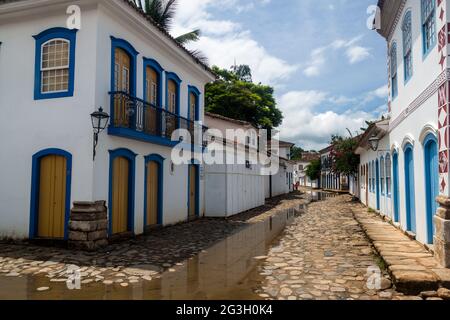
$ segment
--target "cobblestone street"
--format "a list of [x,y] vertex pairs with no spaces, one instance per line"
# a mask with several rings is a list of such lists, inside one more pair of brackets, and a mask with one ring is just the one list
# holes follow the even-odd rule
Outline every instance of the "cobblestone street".
[[392,284],[386,273],[382,272],[381,282],[378,291],[367,288],[368,280],[381,265],[362,229],[354,218],[351,210],[352,206],[361,207],[361,204],[351,203],[351,196],[339,196],[323,201],[312,203],[309,207],[306,214],[296,219],[293,224],[287,227],[284,235],[276,246],[271,249],[267,257],[258,257],[265,261],[260,272],[265,278],[264,284],[258,293],[263,298],[269,299],[310,300],[314,299],[325,300],[341,300],[345,299],[366,300],[392,299],[397,300],[412,300],[421,299],[420,297],[404,296],[392,289]]

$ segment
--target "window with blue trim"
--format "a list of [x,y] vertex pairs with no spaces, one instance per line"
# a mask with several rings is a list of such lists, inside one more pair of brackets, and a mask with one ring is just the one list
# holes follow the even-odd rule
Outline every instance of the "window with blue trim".
[[385,180],[386,186],[386,194],[389,198],[391,195],[391,159],[390,154],[388,154],[386,155],[385,164],[385,176],[386,182]]
[[421,0],[422,22],[423,46],[423,50],[425,55],[429,53],[429,51],[433,48],[436,43],[437,39],[436,32],[436,4],[435,0]]
[[144,66],[144,97],[145,101],[153,105],[153,106],[162,107],[162,74],[164,70],[158,62],[152,59],[144,58],[143,62]]
[[406,83],[411,77],[413,73],[412,52],[412,18],[411,11],[408,11],[405,15],[402,26],[403,42],[403,48],[404,70],[404,78]]
[[393,100],[398,94],[398,86],[397,65],[397,44],[394,42],[392,45],[390,53],[390,67],[391,87],[391,93]]
[[35,100],[68,97],[73,96],[74,92],[75,58],[76,38],[77,29],[72,30],[64,28],[53,28],[44,31],[34,37],[36,41],[35,52],[35,83],[34,96]]
[[385,161],[383,157],[381,157],[380,166],[380,176],[381,194],[384,195],[385,193]]
[[370,162],[368,166],[369,172],[368,170],[369,180],[369,192],[372,192],[372,166]]
[[376,176],[375,167],[375,163],[376,162],[372,161],[372,192],[375,192],[376,187],[375,183],[376,184],[375,178]]
[[192,86],[188,86],[188,92],[189,94],[188,99],[189,103],[188,108],[188,119],[192,121],[199,121],[200,119],[200,112],[199,108],[200,100],[199,101],[200,96],[200,92],[196,87]]
[[175,73],[171,72],[166,72],[166,109],[173,114],[180,115],[180,87],[182,80]]

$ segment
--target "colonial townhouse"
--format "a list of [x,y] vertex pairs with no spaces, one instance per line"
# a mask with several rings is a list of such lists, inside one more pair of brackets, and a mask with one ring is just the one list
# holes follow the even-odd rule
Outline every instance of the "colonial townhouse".
[[[389,105],[390,120],[388,128],[373,128],[372,136],[367,137],[375,153],[362,158],[361,175],[365,185],[361,194],[368,193],[368,202],[372,207],[375,200],[378,207],[403,229],[414,234],[421,243],[434,244],[435,252],[443,264],[450,266],[450,246],[448,242],[450,231],[446,204],[449,194],[449,120],[448,116],[449,82],[448,38],[450,15],[450,2],[445,0],[380,0],[378,4],[381,10],[381,24],[378,29],[379,34],[385,38],[387,42],[389,85]],[[442,209],[437,211],[438,204],[435,199],[440,195]],[[386,198],[384,208],[381,198]]]
[[268,144],[272,154],[272,166],[278,169],[271,174],[273,175],[266,175],[266,178],[264,182],[265,190],[265,197],[266,199],[290,193],[294,190],[293,185],[293,175],[294,163],[291,159],[291,149],[296,144],[284,141],[269,141]]
[[293,173],[293,182],[295,186],[298,182],[299,187],[300,186],[315,188],[319,187],[318,186],[318,181],[316,180],[312,181],[306,174],[306,171],[311,162],[319,159],[320,155],[314,152],[304,152],[301,159],[296,161],[293,167],[294,172]]
[[205,217],[228,217],[264,205],[265,201],[264,192],[264,173],[261,169],[261,163],[258,159],[258,130],[248,122],[232,119],[212,113],[205,113],[205,125],[209,128],[207,138],[209,142],[208,147],[208,155],[212,155],[208,162],[205,156]]
[[[363,204],[374,210],[378,210],[382,214],[391,217],[393,205],[392,199],[393,189],[397,192],[399,187],[398,182],[398,175],[393,180],[391,174],[393,161],[391,157],[388,130],[389,132],[389,120],[382,120],[372,123],[361,137],[355,153],[360,155],[359,179],[354,179],[354,184],[351,189],[351,193],[359,198]],[[397,165],[399,159],[395,158],[394,164]]]
[[[79,202],[87,213],[90,209],[85,207],[98,201],[105,202],[107,209],[108,236],[141,234],[156,226],[169,225],[204,215],[204,184],[201,165],[195,161],[178,164],[172,160],[172,148],[181,142],[183,150],[191,159],[198,158],[202,150],[201,144],[172,138],[174,130],[181,128],[193,131],[204,118],[203,101],[205,84],[216,79],[208,67],[200,62],[128,0],[22,0],[23,1],[0,1],[0,105],[3,115],[0,119],[1,144],[0,217],[0,236],[18,239],[67,239],[70,212],[74,202]],[[73,29],[73,21],[78,21],[78,27]],[[109,116],[108,126],[101,132]]]
[[333,146],[327,146],[329,147],[323,149],[323,150],[319,151],[320,155],[321,163],[321,172],[320,187],[325,190],[336,191],[348,191],[348,177],[338,174],[333,171],[332,164],[332,156]]

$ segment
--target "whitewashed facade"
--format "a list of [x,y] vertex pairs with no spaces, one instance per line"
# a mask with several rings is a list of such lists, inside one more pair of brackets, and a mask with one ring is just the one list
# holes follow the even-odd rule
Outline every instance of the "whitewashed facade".
[[[0,153],[1,172],[0,201],[3,205],[0,214],[0,236],[18,239],[47,237],[39,234],[39,189],[41,185],[37,181],[44,173],[39,170],[43,158],[54,155],[64,160],[66,176],[60,178],[65,182],[64,209],[54,210],[63,213],[64,234],[54,238],[66,238],[69,210],[74,201],[106,201],[111,216],[111,208],[114,197],[112,167],[116,158],[121,158],[128,169],[124,176],[130,181],[127,194],[127,232],[141,234],[149,223],[146,219],[146,191],[147,181],[146,168],[149,161],[157,161],[159,165],[158,198],[158,225],[168,225],[187,220],[189,216],[189,177],[189,165],[173,165],[171,161],[172,142],[163,134],[168,132],[169,118],[164,110],[170,106],[168,97],[173,95],[175,111],[174,120],[180,126],[188,124],[189,113],[191,92],[196,96],[196,120],[203,120],[203,91],[206,83],[214,80],[214,76],[168,36],[143,17],[141,13],[124,0],[44,1],[16,1],[0,5],[0,106],[4,113],[0,120],[1,133],[4,138],[0,142],[2,149],[8,151]],[[68,86],[46,87],[46,76],[57,71],[44,69],[42,59],[49,48],[43,48],[56,39],[62,39],[69,47]],[[101,106],[112,117],[109,127],[100,134],[96,158],[93,162],[93,129],[89,115]],[[204,216],[204,181],[201,176],[202,167],[196,166],[196,172],[196,216]],[[65,11],[70,4],[81,8],[81,30],[68,30],[66,23],[68,16]],[[158,80],[155,86],[155,103],[158,111],[150,105],[147,87],[150,77],[146,77],[150,69],[157,73]],[[160,125],[143,124],[142,110],[150,110],[159,116]],[[131,113],[120,114],[117,110],[123,101],[127,101]],[[201,146],[196,146],[195,152],[202,153]],[[126,91],[126,93],[109,94],[113,91]],[[176,87],[173,93],[170,88],[173,83]]]
[[[228,217],[264,205],[265,201],[264,179],[258,159],[258,131],[249,123],[228,118],[214,114],[208,113],[205,116],[205,125],[209,128],[208,141],[214,136],[214,142],[208,144],[208,154],[212,153],[214,148],[214,159],[216,163],[205,164],[205,217]],[[237,135],[227,136],[227,130]]]
[[[368,151],[361,153],[361,168],[367,168],[367,164],[384,160],[388,154],[391,163],[389,172],[375,171],[375,175],[386,181],[386,175],[390,173],[391,191],[390,197],[381,197],[380,204],[377,208],[377,187],[370,192],[367,200],[365,199],[366,189],[361,188],[361,199],[371,207],[390,217],[399,227],[416,235],[418,241],[432,245],[435,234],[435,214],[438,206],[436,200],[438,195],[449,196],[448,181],[448,156],[449,152],[448,127],[448,90],[449,72],[447,28],[449,5],[449,1],[421,0],[396,0],[394,1],[379,1],[381,12],[381,28],[377,31],[387,40],[389,88],[389,126],[386,134],[379,142],[379,148],[376,152]],[[366,169],[361,177],[364,182],[371,171]],[[440,242],[438,247],[443,248],[442,237],[433,243]]]

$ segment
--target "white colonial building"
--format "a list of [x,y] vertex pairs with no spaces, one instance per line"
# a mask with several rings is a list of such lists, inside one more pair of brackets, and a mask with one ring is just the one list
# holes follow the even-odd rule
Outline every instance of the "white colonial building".
[[209,128],[207,136],[208,143],[208,151],[205,157],[205,216],[210,217],[228,217],[261,206],[265,203],[264,177],[258,157],[258,130],[248,122],[232,119],[211,113],[205,113],[205,125]]
[[[126,233],[140,234],[152,226],[173,224],[203,215],[205,211],[204,186],[201,167],[195,160],[191,164],[175,165],[171,159],[172,147],[180,141],[171,141],[171,133],[178,128],[194,129],[194,121],[202,121],[204,117],[204,85],[216,79],[209,69],[194,57],[127,0],[21,0],[23,1],[0,1],[0,104],[3,114],[0,120],[1,143],[0,221],[0,236],[18,239],[37,238],[65,239],[71,206],[74,201],[107,201],[110,235]],[[101,106],[111,117],[108,128],[100,134],[95,158],[93,162],[93,127],[89,116]],[[79,29],[72,29],[65,11],[74,4],[81,9],[81,24]],[[184,151],[188,153],[193,150],[192,158],[202,152],[202,146],[186,142]]]
[[273,155],[272,160],[272,166],[273,166],[279,169],[271,175],[267,175],[264,182],[265,188],[265,198],[270,198],[290,193],[294,190],[293,178],[294,162],[290,160],[291,158],[291,149],[295,144],[283,141],[278,141],[276,142],[269,142],[270,148]]
[[[377,30],[387,41],[389,85],[389,123],[382,122],[373,125],[360,145],[361,163],[360,176],[361,182],[361,198],[363,202],[387,215],[404,230],[414,233],[420,242],[434,245],[438,257],[443,261],[445,255],[447,260],[445,264],[450,265],[449,245],[445,237],[444,231],[449,232],[447,217],[444,210],[442,215],[435,216],[438,205],[436,199],[439,195],[449,197],[449,117],[448,119],[450,73],[448,55],[448,23],[450,19],[450,2],[445,0],[380,0],[378,4],[381,10],[381,19],[375,19]],[[374,147],[368,150],[370,143]]]
[[294,170],[293,174],[294,178],[294,187],[298,183],[299,186],[315,188],[318,188],[318,180],[312,181],[306,174],[306,170],[313,160],[318,160],[321,156],[317,153],[312,153],[304,152],[302,156],[301,160],[294,161],[293,170]]

